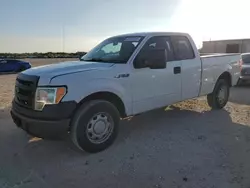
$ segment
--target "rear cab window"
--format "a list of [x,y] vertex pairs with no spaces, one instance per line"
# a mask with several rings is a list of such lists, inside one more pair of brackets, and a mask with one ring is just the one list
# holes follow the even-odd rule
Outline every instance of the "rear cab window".
[[174,55],[176,60],[181,60],[194,59],[195,57],[194,51],[192,46],[189,40],[186,36],[171,36],[171,39],[174,50]]

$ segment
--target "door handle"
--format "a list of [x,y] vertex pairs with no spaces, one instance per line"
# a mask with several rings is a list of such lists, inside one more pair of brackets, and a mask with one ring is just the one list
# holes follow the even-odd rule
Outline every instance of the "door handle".
[[181,67],[174,67],[174,74],[180,74],[181,72]]

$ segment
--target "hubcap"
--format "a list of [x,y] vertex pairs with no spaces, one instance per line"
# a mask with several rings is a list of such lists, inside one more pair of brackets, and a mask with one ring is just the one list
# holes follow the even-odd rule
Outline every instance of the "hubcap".
[[110,115],[106,113],[102,112],[102,113],[95,114],[90,120],[87,125],[87,128],[86,133],[88,138],[92,143],[99,144],[104,142],[109,138],[113,131],[114,125],[114,123]]
[[224,104],[226,100],[227,96],[227,90],[226,86],[222,86],[218,92],[217,98],[219,103],[222,104]]

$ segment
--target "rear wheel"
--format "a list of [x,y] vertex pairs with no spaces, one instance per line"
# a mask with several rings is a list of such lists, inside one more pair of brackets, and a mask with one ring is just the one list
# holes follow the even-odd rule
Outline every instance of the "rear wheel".
[[118,133],[118,129],[120,118],[119,113],[115,106],[111,103],[107,101],[101,100],[93,100],[82,105],[77,112],[72,121],[71,126],[71,137],[74,144],[80,149],[89,152],[93,153],[101,151],[109,147],[114,141]]
[[219,80],[218,80],[215,86],[214,90],[211,94],[207,95],[207,101],[209,106],[213,109],[221,109],[227,104],[229,96],[230,91],[229,84],[226,79],[221,79]]
[[237,85],[237,86],[241,86],[245,84],[247,82],[245,80],[239,79]]

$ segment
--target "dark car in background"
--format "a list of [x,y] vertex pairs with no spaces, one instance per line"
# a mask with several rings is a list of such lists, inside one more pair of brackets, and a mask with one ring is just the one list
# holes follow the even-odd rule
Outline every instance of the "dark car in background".
[[242,59],[241,66],[241,74],[239,79],[238,84],[239,85],[246,83],[249,81],[250,81],[250,53],[245,53],[241,54]]
[[20,72],[28,69],[31,68],[31,64],[29,62],[21,61],[23,60],[7,59],[0,59],[0,73],[15,72]]

